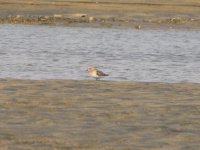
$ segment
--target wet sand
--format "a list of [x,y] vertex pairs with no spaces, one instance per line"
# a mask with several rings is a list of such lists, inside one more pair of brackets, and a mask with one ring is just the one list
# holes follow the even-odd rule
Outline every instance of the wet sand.
[[76,149],[120,149],[149,150],[191,150],[198,150],[200,146],[200,84],[184,83],[175,84],[161,83],[118,82],[114,81],[95,81],[55,80],[45,80],[41,81],[27,80],[1,79],[0,82],[0,150],[23,150]]
[[165,27],[184,28],[200,28],[200,2],[196,0],[172,0],[174,1],[150,0],[145,1],[137,0],[127,0],[123,1],[117,0],[113,0],[105,1],[101,0],[97,1],[93,0],[63,0],[59,1],[57,0],[52,2],[51,0],[32,0],[27,2],[26,0],[0,0],[0,23],[25,24],[31,24],[54,25],[70,26],[89,27],[129,27],[138,29],[140,28],[161,28]]

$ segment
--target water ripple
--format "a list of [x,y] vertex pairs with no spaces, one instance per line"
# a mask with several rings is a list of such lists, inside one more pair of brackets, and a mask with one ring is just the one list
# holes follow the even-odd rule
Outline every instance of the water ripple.
[[172,29],[166,30],[139,30],[141,31],[130,29],[109,29],[87,28],[57,27],[41,26],[19,25],[0,25],[0,36],[1,40],[0,45],[0,78],[10,77],[12,78],[35,79],[90,79],[85,70],[91,64],[100,68],[110,75],[106,80],[121,80],[136,81],[159,82],[193,82],[200,83],[200,68],[200,53],[199,49],[200,45],[200,31],[190,30],[176,30]]

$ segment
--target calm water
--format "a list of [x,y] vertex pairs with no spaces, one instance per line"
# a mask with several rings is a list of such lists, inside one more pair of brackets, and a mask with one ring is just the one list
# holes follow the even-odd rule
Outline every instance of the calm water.
[[104,80],[125,80],[132,81],[165,82],[193,82],[200,83],[200,31],[190,30],[177,30],[173,29],[163,30],[147,30],[119,29],[78,28],[66,27],[33,26],[21,25],[0,25],[0,78],[5,78],[7,77],[25,79],[90,79],[86,71],[87,65],[93,65],[101,69],[106,73],[111,75]]

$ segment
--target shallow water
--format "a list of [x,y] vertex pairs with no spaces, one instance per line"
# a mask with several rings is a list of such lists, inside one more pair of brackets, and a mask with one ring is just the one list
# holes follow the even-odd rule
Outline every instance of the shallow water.
[[89,28],[45,26],[21,25],[0,25],[0,36],[1,40],[0,45],[0,78],[11,77],[11,78],[30,79],[90,79],[86,71],[87,65],[94,65],[110,75],[104,80],[121,80],[136,81],[159,82],[191,82],[200,83],[200,40],[200,30],[194,30],[181,29],[177,30],[173,29],[145,30],[123,29],[111,29]]

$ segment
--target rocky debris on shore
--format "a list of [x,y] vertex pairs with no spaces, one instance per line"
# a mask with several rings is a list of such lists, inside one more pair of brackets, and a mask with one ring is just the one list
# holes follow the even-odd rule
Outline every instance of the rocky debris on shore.
[[104,19],[98,18],[97,20],[96,18],[91,16],[87,16],[87,14],[73,14],[71,15],[55,14],[51,16],[25,16],[21,15],[11,16],[11,15],[4,17],[0,17],[0,22],[1,24],[5,23],[18,24],[47,24],[64,23],[62,24],[69,23],[85,23],[96,22],[96,21],[100,22],[104,22]]
[[140,29],[141,25],[141,24],[145,23],[164,24],[182,24],[191,22],[195,22],[200,23],[200,19],[195,19],[180,17],[163,18],[157,19],[145,19],[143,20],[135,18],[129,19],[125,18],[125,19],[113,17],[98,17],[90,16],[86,14],[78,13],[74,14],[55,14],[51,16],[29,16],[19,15],[11,16],[11,15],[4,17],[0,17],[0,23],[3,24],[7,23],[14,24],[37,24],[56,25],[68,25],[72,23],[96,23],[102,25],[100,26],[110,27],[115,24],[116,25],[120,26],[124,23],[125,24],[132,24],[136,29]]

